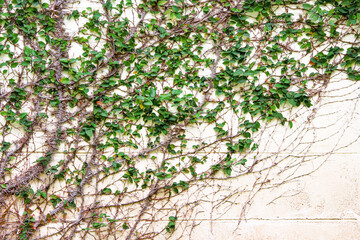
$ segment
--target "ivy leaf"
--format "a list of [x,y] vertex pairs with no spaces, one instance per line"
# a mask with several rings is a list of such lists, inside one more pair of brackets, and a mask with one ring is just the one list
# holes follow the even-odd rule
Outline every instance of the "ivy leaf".
[[125,230],[130,228],[131,227],[127,226],[128,225],[124,222],[122,226],[123,229]]
[[64,84],[69,84],[70,82],[69,78],[61,78],[60,82]]
[[112,190],[109,188],[104,188],[102,191],[103,194],[111,194]]
[[303,5],[304,9],[309,11],[309,9],[310,11],[313,7],[314,6],[306,3],[304,4]]
[[208,6],[207,6],[206,5],[203,9],[203,11],[206,15],[210,10]]
[[112,6],[112,4],[110,0],[107,0],[105,4],[104,3],[104,7],[108,10],[111,10]]
[[234,76],[238,76],[243,74],[244,72],[240,69],[239,69],[234,72]]
[[122,165],[119,163],[115,161],[113,161],[112,164],[113,169],[116,171],[118,171]]
[[23,66],[27,66],[30,65],[31,62],[29,61],[24,61],[20,64]]
[[93,131],[89,129],[86,129],[85,132],[88,137],[91,138],[93,134]]
[[180,95],[182,92],[183,91],[179,89],[175,89],[173,90],[172,91],[172,95]]
[[40,192],[40,194],[45,200],[47,198],[47,194],[44,192]]
[[162,6],[166,4],[168,2],[166,0],[163,0],[159,1],[157,5],[160,6]]
[[178,13],[180,10],[180,8],[174,5],[173,4],[172,9],[175,13]]
[[148,106],[152,106],[153,105],[152,101],[148,100],[147,101],[143,103],[143,105]]

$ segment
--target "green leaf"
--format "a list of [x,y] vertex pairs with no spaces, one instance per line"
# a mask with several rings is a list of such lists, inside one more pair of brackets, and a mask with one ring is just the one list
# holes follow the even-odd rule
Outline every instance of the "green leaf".
[[44,192],[40,192],[40,195],[44,198],[46,199],[47,198],[47,194]]
[[135,59],[135,54],[132,54],[130,57],[130,61],[133,62]]
[[180,10],[180,8],[174,5],[173,4],[172,9],[175,13],[178,13]]
[[130,228],[131,227],[127,226],[128,225],[124,222],[122,226],[123,229],[125,230]]
[[180,95],[182,92],[183,91],[179,89],[175,89],[173,90],[172,91],[172,95]]
[[15,63],[11,63],[11,68],[14,68],[18,66],[18,62],[13,62]]
[[304,4],[303,5],[304,9],[309,11],[309,9],[310,11],[313,7],[314,6],[306,3]]
[[86,129],[85,132],[88,137],[91,138],[93,134],[93,131],[88,129]]
[[203,9],[203,11],[206,15],[210,10],[208,6],[207,6],[206,5]]
[[112,4],[110,0],[107,0],[105,4],[104,3],[104,7],[108,10],[111,10],[112,6]]
[[160,6],[166,5],[165,4],[169,1],[166,0],[160,0],[157,5]]
[[143,105],[148,106],[152,106],[153,105],[152,101],[148,100],[147,101],[143,103]]
[[63,78],[59,81],[64,84],[69,84],[70,82],[69,78]]
[[31,62],[29,61],[24,61],[20,64],[23,66],[27,66],[31,64]]
[[238,76],[243,74],[244,72],[240,69],[239,69],[234,72],[234,76]]
[[115,161],[113,161],[112,164],[114,170],[117,171],[119,170],[122,165],[119,163]]
[[104,188],[102,191],[103,194],[111,194],[112,190],[109,188]]

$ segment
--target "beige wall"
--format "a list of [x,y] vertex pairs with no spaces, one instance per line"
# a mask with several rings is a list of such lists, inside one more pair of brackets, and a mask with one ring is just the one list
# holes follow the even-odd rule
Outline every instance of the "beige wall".
[[[304,156],[310,161],[301,163],[300,167],[289,171],[296,176],[290,178],[290,182],[277,186],[276,181],[282,182],[286,178],[284,174],[280,173],[281,167],[274,171],[269,184],[274,183],[270,188],[257,193],[246,212],[244,220],[238,226],[243,205],[236,206],[232,205],[226,214],[214,219],[202,219],[200,226],[196,229],[192,239],[248,239],[261,240],[265,239],[278,240],[301,240],[308,239],[315,240],[360,239],[360,180],[359,176],[360,168],[360,126],[359,85],[351,82],[342,81],[343,89],[336,91],[330,90],[334,86],[330,85],[319,107],[314,120],[310,125],[307,133],[310,140],[316,142]],[[287,139],[277,139],[280,145],[287,145]],[[302,138],[304,147],[311,143]],[[284,156],[289,156],[288,152],[280,152]],[[279,149],[274,146],[267,151]],[[283,134],[278,132],[279,138]]]

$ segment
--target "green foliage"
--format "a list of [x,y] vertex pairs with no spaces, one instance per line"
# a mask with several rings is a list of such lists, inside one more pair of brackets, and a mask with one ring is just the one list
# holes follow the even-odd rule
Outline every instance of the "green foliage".
[[174,231],[175,231],[175,225],[177,218],[178,217],[170,216],[169,218],[169,222],[165,229],[166,229],[167,232],[170,233]]

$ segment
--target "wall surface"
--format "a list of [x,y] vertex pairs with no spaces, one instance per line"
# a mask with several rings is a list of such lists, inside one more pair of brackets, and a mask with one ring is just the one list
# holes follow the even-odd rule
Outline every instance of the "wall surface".
[[[359,173],[360,169],[360,124],[359,85],[348,82],[344,82],[341,90],[331,91],[331,85],[326,93],[313,122],[313,133],[307,132],[322,140],[313,145],[306,155],[314,157],[310,162],[304,163],[295,170],[300,177],[283,184],[257,193],[246,212],[244,220],[239,221],[244,205],[237,206],[233,205],[228,209],[224,210],[225,214],[212,218],[197,219],[201,224],[196,229],[191,239],[217,239],[286,240],[315,240],[342,239],[355,240],[360,238],[360,203],[359,199],[360,189]],[[284,145],[289,144],[280,132],[271,138],[278,140]],[[268,150],[278,151],[278,147],[274,146]],[[233,184],[241,184],[235,180]],[[285,156],[290,157],[285,153],[281,153]]]
[[[123,227],[125,222],[129,227],[139,225],[139,234],[161,228],[160,233],[148,239],[235,240],[353,240],[360,239],[360,81],[350,81],[344,72],[338,72],[330,77],[327,83],[318,88],[315,80],[314,88],[322,90],[312,96],[313,107],[308,108],[302,105],[294,109],[288,104],[281,110],[288,119],[292,119],[293,127],[283,126],[277,122],[261,122],[264,129],[253,134],[254,138],[259,147],[252,152],[234,154],[234,159],[247,158],[247,164],[239,164],[232,170],[236,177],[224,179],[222,172],[215,174],[205,182],[193,183],[189,172],[170,181],[185,179],[196,186],[178,197],[170,198],[163,203],[160,199],[167,199],[167,193],[160,193],[156,202],[148,199],[147,205],[141,201],[148,192],[136,190],[122,178],[126,169],[120,169],[121,173],[107,175],[103,173],[83,185],[83,194],[73,197],[77,202],[77,208],[71,209],[67,214],[61,215],[58,205],[39,201],[39,208],[30,207],[36,219],[34,234],[30,239],[68,239],[64,229],[86,219],[72,235],[73,239],[137,239],[136,232],[129,237]],[[191,152],[192,156],[207,158],[208,162],[198,166],[197,170],[209,168],[227,154],[227,145],[218,143],[213,125],[194,124],[184,130],[189,137],[188,142],[196,143],[204,139],[214,141],[214,145],[205,150]],[[36,132],[26,151],[17,156],[12,174],[34,166],[35,160],[46,154],[46,140],[51,131]],[[90,162],[93,157],[100,161],[90,172],[107,167],[108,162],[101,160],[101,155],[94,157],[92,150],[93,143],[89,140],[82,146],[77,146],[76,158],[72,159],[70,169],[79,172],[83,171],[83,164]],[[81,215],[90,209],[101,209],[98,213],[104,213],[121,222],[110,231],[93,230],[88,232],[92,216]],[[25,211],[23,202],[12,196],[6,202],[18,215],[4,217],[8,211],[3,207],[4,214],[0,220],[3,231],[19,223],[21,213]],[[77,185],[66,186],[65,182],[57,182],[47,189],[49,196],[71,197]],[[235,134],[239,126],[239,116],[230,110],[224,112],[222,117],[230,134]],[[54,151],[53,163],[69,160],[73,141],[68,141]],[[77,21],[65,20],[64,29],[69,36],[75,35],[86,20],[81,18]],[[82,1],[68,6],[72,10],[84,11],[89,7],[103,10],[101,2]],[[139,169],[151,166],[155,168],[162,164],[153,159],[172,159],[172,155],[159,150],[154,158],[139,165]],[[146,149],[147,140],[143,140],[138,151],[128,146],[123,148],[124,153],[137,160],[141,159],[141,148]],[[42,189],[52,181],[49,174],[36,180],[30,185],[35,189]],[[69,58],[80,58],[84,47],[74,42],[69,49]],[[177,219],[175,231],[170,235],[164,228],[169,222],[169,217],[176,214],[183,217]],[[295,50],[291,56],[308,65],[312,54],[299,55]],[[15,130],[3,139],[10,142],[20,139],[22,133]],[[61,216],[45,226],[42,217],[45,213]],[[209,98],[213,98],[208,109],[225,100],[212,92]],[[107,188],[113,193],[118,190],[126,189],[124,194],[96,195]],[[58,116],[49,116],[49,127],[57,124]],[[208,76],[212,74],[211,69],[199,70],[199,75]],[[134,22],[139,21],[138,17],[129,12],[127,16]],[[115,153],[106,150],[103,154],[105,159]],[[116,89],[116,93],[125,94],[128,89]],[[180,155],[175,158],[179,166],[183,164]],[[10,175],[4,178],[7,182],[16,181]],[[326,51],[327,46],[321,46],[316,52]],[[356,37],[346,35],[350,41],[358,41]],[[156,83],[157,89],[163,90],[163,83]],[[23,106],[22,110],[31,112],[31,107]],[[0,117],[0,124],[5,125],[5,117]],[[76,122],[63,127],[75,127]],[[256,37],[257,31],[253,31],[251,37]],[[294,10],[295,16],[299,16],[298,10]],[[91,106],[84,110],[94,111]],[[210,43],[204,50],[212,48]],[[219,64],[217,71],[225,65]],[[192,93],[191,88],[183,91]],[[101,216],[99,222],[105,222]],[[103,43],[95,41],[94,45]],[[8,223],[2,224],[2,219]]]

